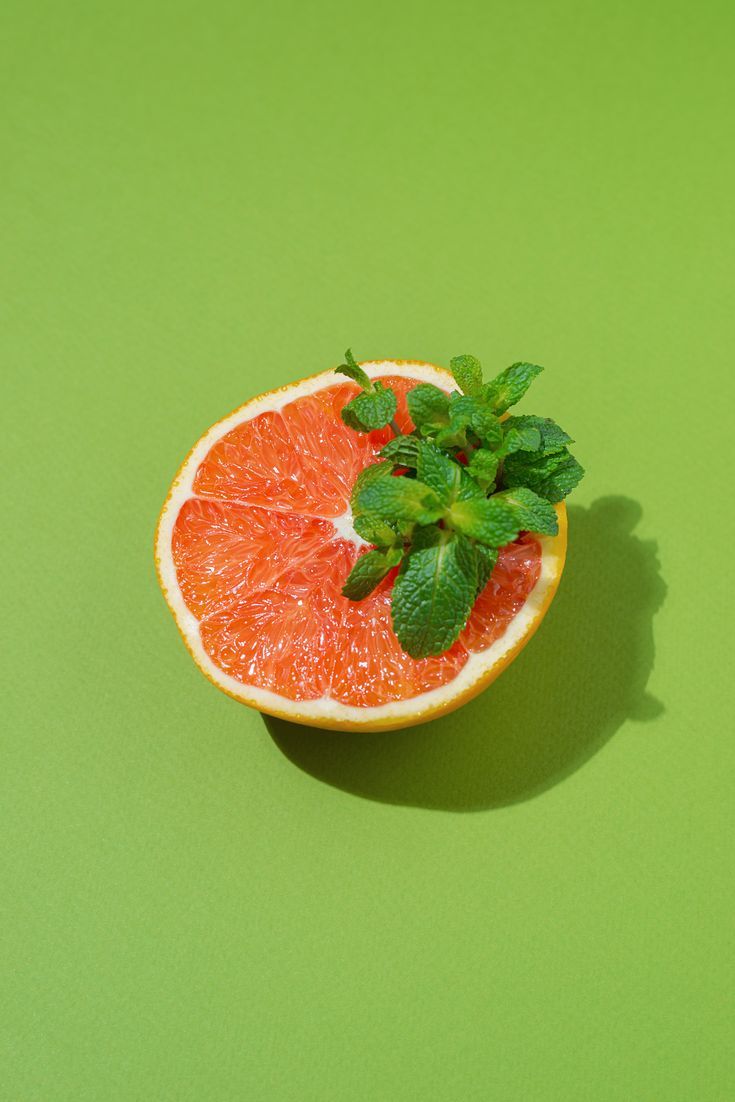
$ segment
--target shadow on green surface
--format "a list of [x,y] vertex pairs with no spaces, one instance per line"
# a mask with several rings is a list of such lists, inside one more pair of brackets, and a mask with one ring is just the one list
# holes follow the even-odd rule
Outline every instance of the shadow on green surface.
[[560,590],[539,632],[515,662],[484,694],[453,714],[418,728],[375,734],[338,733],[307,728],[269,717],[263,719],[277,746],[296,766],[331,785],[375,801],[456,811],[482,810],[522,802],[556,785],[581,767],[610,739],[626,719],[649,721],[663,713],[663,706],[645,690],[654,661],[653,616],[664,600],[667,588],[660,575],[656,544],[640,540],[633,532],[642,514],[639,503],[620,497],[606,497],[587,508],[569,508],[570,538],[568,559]]

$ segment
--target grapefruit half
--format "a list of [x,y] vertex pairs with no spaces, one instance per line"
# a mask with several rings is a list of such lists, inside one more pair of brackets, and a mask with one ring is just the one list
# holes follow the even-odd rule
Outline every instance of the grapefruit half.
[[[367,546],[355,533],[348,505],[355,478],[392,435],[388,428],[365,436],[342,423],[340,409],[359,391],[356,385],[330,370],[252,399],[210,429],[191,450],[175,478],[159,517],[154,554],[161,587],[189,652],[204,675],[224,692],[259,711],[306,725],[345,730],[387,730],[421,723],[457,708],[489,685],[528,642],[552,601],[564,564],[567,528],[565,504],[556,505],[560,532],[552,538],[525,533],[501,551],[496,567],[457,643],[444,655],[416,660],[404,653],[392,629],[390,611],[391,575],[365,600],[355,603],[341,596],[341,588],[355,560]],[[448,372],[423,362],[385,361],[361,364],[369,376],[393,388],[398,398],[397,420],[403,432],[413,429],[404,396],[418,382],[430,382],[449,392],[455,384]]]

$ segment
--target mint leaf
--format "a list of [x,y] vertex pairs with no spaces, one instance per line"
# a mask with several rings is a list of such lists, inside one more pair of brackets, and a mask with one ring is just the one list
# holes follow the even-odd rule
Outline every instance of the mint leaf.
[[391,460],[394,464],[415,469],[416,465],[419,443],[418,439],[413,436],[401,435],[393,438],[382,448],[379,454],[383,457]]
[[466,469],[482,490],[486,491],[494,484],[499,464],[499,458],[498,454],[487,449],[479,448],[471,452]]
[[549,454],[563,449],[565,445],[573,441],[553,420],[532,415],[516,415],[506,419],[503,423],[506,430],[533,428],[539,431],[541,442],[538,449],[544,454]]
[[541,435],[538,429],[532,426],[512,426],[508,427],[504,425],[505,429],[502,448],[503,454],[507,456],[518,451],[535,452],[541,448]]
[[393,464],[387,461],[372,464],[361,471],[358,475],[352,490],[350,504],[353,514],[356,515],[359,511],[357,500],[361,490],[372,483],[373,481],[392,476],[393,468]]
[[454,448],[464,449],[468,442],[468,425],[458,418],[450,425],[445,427],[439,426],[422,426],[422,434],[433,435],[434,441],[438,447],[450,450]]
[[442,504],[447,505],[452,501],[459,487],[461,472],[461,466],[428,440],[417,441],[416,466],[417,478],[433,489],[438,496]]
[[370,392],[364,392],[358,395],[343,407],[341,414],[342,419],[349,427],[361,432],[369,432],[383,428],[393,420],[397,407],[397,401],[394,392],[377,381]]
[[342,589],[342,595],[354,601],[358,601],[367,597],[386,576],[401,560],[403,553],[402,549],[397,548],[384,552],[375,550],[366,552],[355,563]]
[[546,455],[527,457],[524,452],[508,457],[505,464],[504,481],[507,487],[525,486],[534,491],[539,495],[555,503],[562,500],[580,481],[584,475],[584,469],[565,447],[559,451]]
[[450,360],[450,369],[455,380],[465,395],[472,395],[478,393],[482,384],[482,369],[480,361],[472,355],[460,355]]
[[556,534],[558,527],[555,510],[551,504],[523,486],[496,494],[489,498],[474,499],[454,503],[447,518],[454,528],[490,547],[499,548],[516,539],[520,531],[526,530],[542,534]]
[[498,549],[491,548],[478,542],[475,546],[475,553],[477,561],[477,571],[478,575],[477,588],[477,596],[483,591],[489,580],[498,558]]
[[479,398],[453,393],[450,399],[450,427],[455,429],[470,428],[482,442],[491,445],[501,442],[503,433],[500,422],[491,408]]
[[459,468],[459,486],[455,496],[458,501],[469,500],[475,498],[485,498],[487,492],[480,487],[474,477],[468,473],[468,468],[458,464]]
[[585,470],[572,454],[566,454],[563,462],[556,468],[552,474],[541,486],[537,492],[551,501],[556,502],[560,501],[574,489],[584,476]]
[[444,449],[458,448],[462,449],[468,444],[468,434],[472,434],[484,443],[492,445],[502,441],[502,431],[499,420],[488,405],[478,398],[453,392],[449,397],[448,420],[441,422],[426,422],[421,424],[420,431],[423,437],[433,437],[435,445]]
[[501,414],[521,399],[528,389],[534,378],[544,370],[541,366],[523,362],[519,362],[512,365],[487,384],[482,389],[482,395],[492,406],[496,412]]
[[422,525],[429,525],[440,519],[444,511],[439,497],[429,486],[416,479],[400,476],[396,477],[376,479],[361,489],[357,496],[358,512],[373,514],[388,521],[403,521],[412,522]]
[[511,505],[499,499],[501,495],[496,495],[490,498],[475,498],[454,503],[448,515],[448,521],[456,530],[493,548],[499,548],[515,539],[522,528]]
[[399,535],[386,521],[372,514],[362,514],[353,517],[353,526],[357,534],[367,542],[381,548],[389,548],[401,542]]
[[490,500],[511,508],[519,530],[526,530],[539,534],[556,535],[558,531],[558,522],[553,505],[547,500],[526,487],[517,487],[495,495]]
[[404,650],[415,659],[440,654],[455,642],[469,617],[477,592],[477,558],[471,543],[459,534],[433,526],[417,530],[410,552],[405,557],[393,589],[392,612],[394,630]]
[[349,348],[345,353],[345,358],[346,362],[340,365],[335,369],[337,373],[344,374],[360,385],[367,392],[372,392],[373,388],[372,382],[366,373],[356,362]]
[[447,423],[448,419],[449,397],[445,392],[431,384],[422,383],[410,390],[406,396],[408,411],[414,424],[418,427],[428,423],[438,424]]

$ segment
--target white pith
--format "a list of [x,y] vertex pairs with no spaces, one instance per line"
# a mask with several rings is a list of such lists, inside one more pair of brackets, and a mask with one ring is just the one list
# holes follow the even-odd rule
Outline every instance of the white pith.
[[352,542],[356,547],[360,548],[370,546],[370,544],[359,536],[354,527],[352,509],[348,506],[345,512],[337,518],[332,518],[331,522],[335,530],[336,535],[341,539]]
[[[298,398],[345,381],[342,375],[329,371],[252,400],[210,428],[192,450],[172,486],[160,520],[156,541],[156,557],[161,583],[178,625],[197,663],[204,673],[233,697],[262,711],[290,717],[299,722],[339,721],[358,726],[371,726],[381,721],[409,718],[414,722],[424,712],[433,714],[455,698],[463,695],[505,657],[529,632],[547,600],[549,588],[558,580],[560,556],[553,550],[554,540],[538,536],[542,551],[540,576],[523,606],[500,638],[484,650],[470,655],[460,672],[445,685],[410,698],[373,707],[359,707],[342,703],[329,697],[298,701],[238,680],[225,673],[213,662],[202,645],[198,620],[187,607],[179,586],[171,550],[173,529],[180,510],[186,500],[197,495],[193,493],[193,482],[199,466],[215,442],[239,424],[265,411],[277,410]],[[361,365],[370,377],[388,374],[432,383],[448,390],[455,385],[449,373],[426,364],[380,361]],[[339,518],[328,518],[339,537],[351,540],[359,546],[367,545],[352,528],[352,517],[349,508]]]

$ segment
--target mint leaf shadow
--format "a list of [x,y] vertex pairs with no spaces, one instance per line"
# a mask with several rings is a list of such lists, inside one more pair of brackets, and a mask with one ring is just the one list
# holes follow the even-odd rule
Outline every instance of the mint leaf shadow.
[[656,543],[642,540],[634,532],[643,512],[638,502],[622,497],[605,497],[588,508],[569,507],[569,557],[559,592],[538,632],[518,658],[487,691],[459,711],[424,726],[376,734],[328,732],[263,717],[276,746],[298,767],[321,781],[364,798],[387,803],[451,811],[478,811],[505,806],[531,799],[565,780],[595,755],[626,721],[651,722],[663,714],[664,706],[646,691],[654,660],[653,616],[665,599],[666,587],[660,575]]

